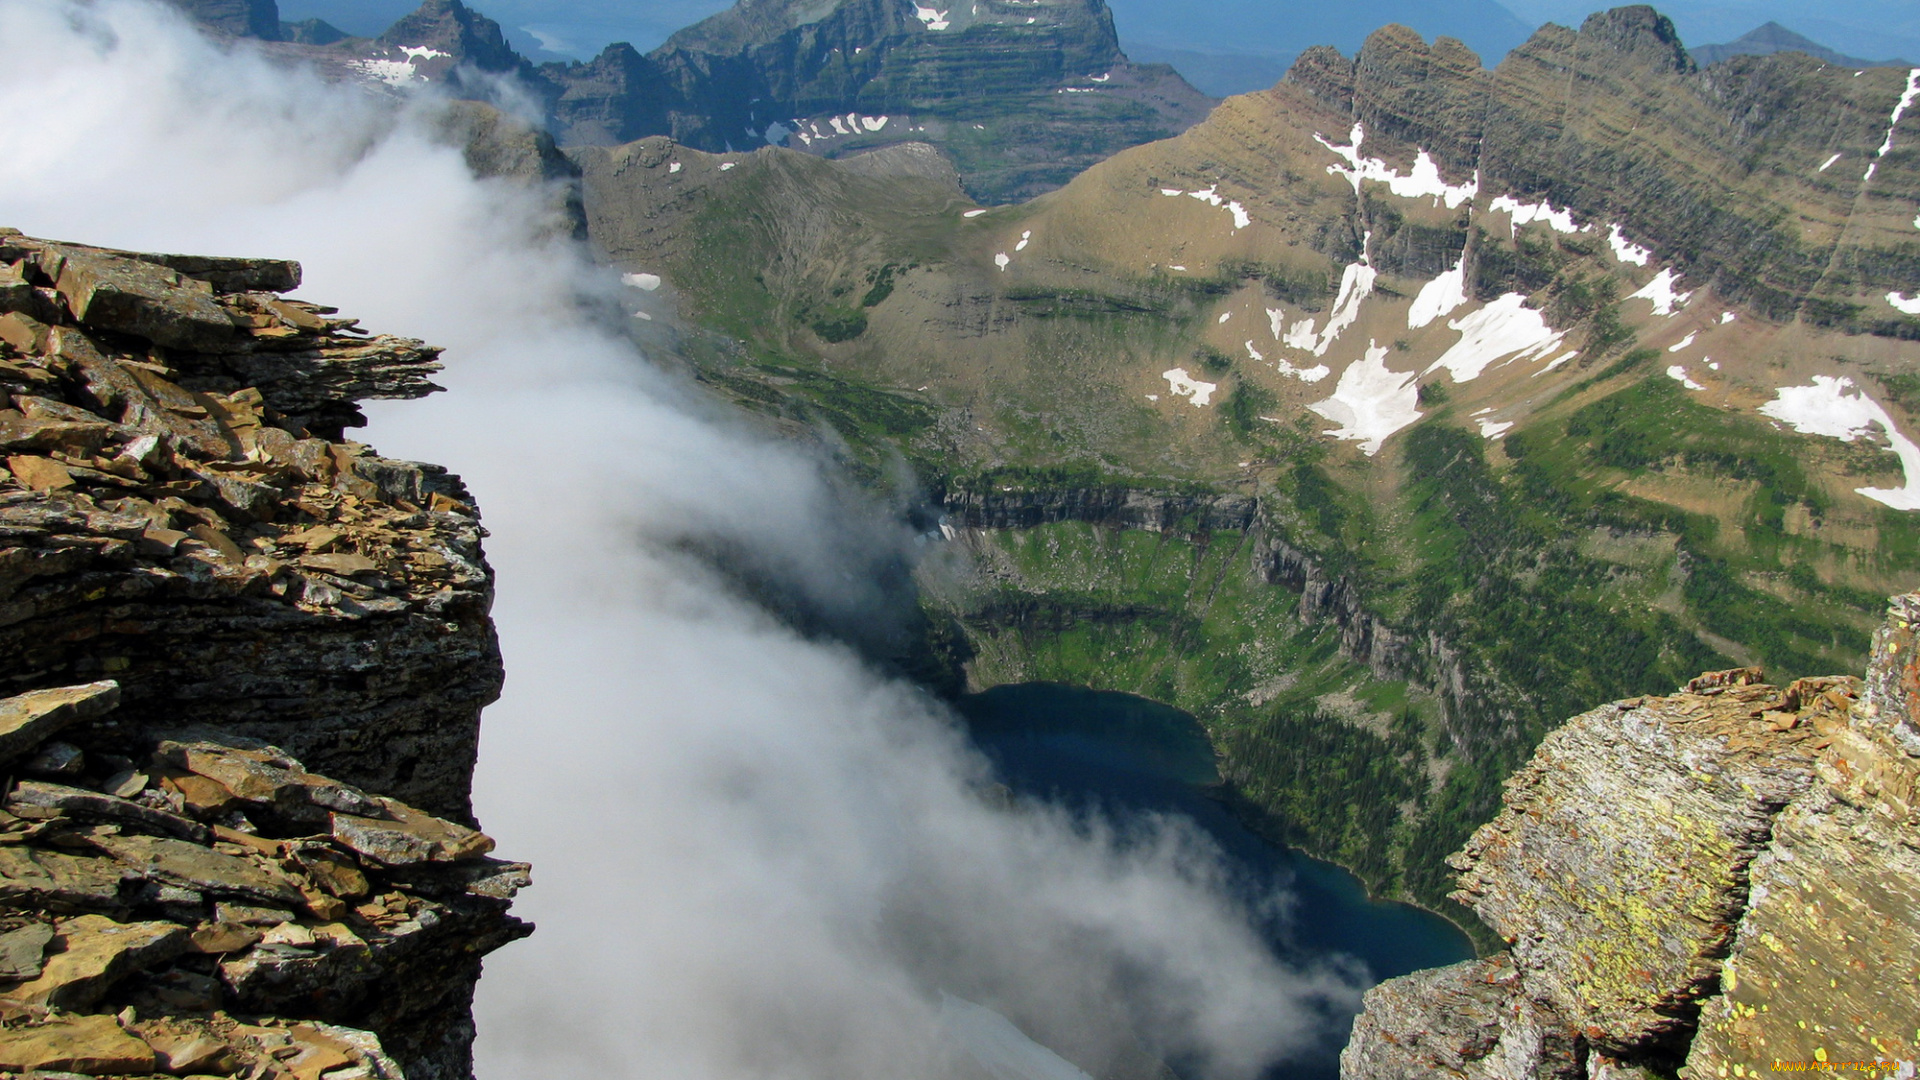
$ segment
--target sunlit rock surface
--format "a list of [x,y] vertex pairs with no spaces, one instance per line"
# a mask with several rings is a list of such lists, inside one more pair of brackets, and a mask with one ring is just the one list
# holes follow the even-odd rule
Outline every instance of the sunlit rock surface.
[[1865,679],[1809,678],[1775,689],[1746,669],[1703,676],[1677,695],[1615,702],[1567,722],[1506,785],[1505,810],[1454,857],[1462,899],[1507,940],[1509,949],[1488,960],[1391,980],[1370,992],[1341,1063],[1347,1077],[1636,1075],[1642,1067],[1695,1079],[1766,1074],[1776,1062],[1909,1062],[1920,1055],[1920,988],[1910,959],[1920,953],[1920,742],[1913,723],[1920,700],[1920,665],[1914,655],[1920,594],[1896,598]]

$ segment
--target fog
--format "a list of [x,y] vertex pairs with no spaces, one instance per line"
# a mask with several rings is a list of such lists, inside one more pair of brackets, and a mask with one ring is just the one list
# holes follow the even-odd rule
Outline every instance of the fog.
[[301,296],[337,305],[376,331],[414,335],[446,347],[445,395],[377,406],[364,439],[386,454],[444,463],[466,478],[490,527],[507,695],[486,713],[474,803],[504,856],[533,862],[535,882],[516,908],[540,930],[489,959],[477,1006],[481,1077],[913,1078],[977,1073],[940,1010],[944,994],[990,1006],[1095,1075],[1145,1074],[1137,1039],[1187,1064],[1188,1080],[1239,1080],[1330,1033],[1324,1017],[1353,1007],[1351,974],[1286,967],[1264,949],[1205,841],[1170,820],[1109,825],[1071,812],[992,799],[987,770],[939,703],[876,672],[847,646],[799,635],[739,594],[692,551],[725,549],[826,613],[869,612],[873,566],[914,553],[919,541],[848,495],[816,454],[745,428],[597,319],[631,295],[571,245],[544,237],[538,195],[470,178],[458,153],[425,136],[432,101],[398,104],[294,74],[201,40],[166,10],[131,3],[0,0],[1,223],[38,235],[124,247],[299,258],[307,270]]

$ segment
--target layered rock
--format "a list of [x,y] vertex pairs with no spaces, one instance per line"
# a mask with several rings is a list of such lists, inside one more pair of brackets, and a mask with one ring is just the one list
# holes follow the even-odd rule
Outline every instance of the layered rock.
[[301,278],[293,262],[155,255],[44,241],[0,232],[0,426],[0,650],[12,697],[0,702],[0,766],[8,776],[0,838],[0,1069],[265,1075],[463,1077],[470,1071],[470,997],[483,954],[529,931],[506,910],[527,869],[485,858],[493,843],[472,828],[468,799],[480,708],[497,696],[501,679],[478,517],[458,480],[437,467],[382,458],[341,435],[361,418],[354,401],[428,394],[439,351],[412,339],[368,334],[330,309],[280,297]]
[[1047,3],[987,2],[938,9],[886,0],[844,0],[826,5],[747,0],[677,34],[645,57],[619,42],[588,63],[542,65],[539,76],[549,90],[555,126],[563,144],[614,144],[661,134],[706,151],[750,150],[775,142],[831,157],[919,139],[953,153],[969,189],[982,199],[1007,202],[1057,187],[1079,171],[1125,147],[1176,134],[1203,118],[1211,102],[1164,65],[1134,65],[1121,53],[1110,13],[1102,0],[1068,0]]
[[1566,723],[1506,785],[1505,810],[1454,857],[1462,900],[1509,943],[1492,959],[1388,981],[1370,992],[1341,1065],[1345,1078],[1622,1076],[1648,1069],[1694,1079],[1759,1075],[1785,1063],[1883,1062],[1881,1075],[1911,1075],[1920,1037],[1920,994],[1909,959],[1920,951],[1920,746],[1912,720],[1920,691],[1920,663],[1912,656],[1920,595],[1898,598],[1866,679],[1802,679],[1781,690],[1745,670],[1703,676],[1678,695],[1615,702]]

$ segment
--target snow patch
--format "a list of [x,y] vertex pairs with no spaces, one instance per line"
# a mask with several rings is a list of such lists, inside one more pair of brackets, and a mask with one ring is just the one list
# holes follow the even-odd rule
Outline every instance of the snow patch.
[[1030,242],[1032,231],[1023,231],[1021,238],[1016,244],[1014,250],[1017,252],[1024,250]]
[[889,121],[890,117],[884,115],[876,117],[860,117],[861,126],[868,132],[877,132],[883,129]]
[[1887,302],[1897,310],[1909,315],[1920,315],[1920,295],[1908,297],[1898,292],[1888,292],[1887,297]]
[[1316,132],[1314,138],[1323,146],[1346,161],[1348,166],[1333,165],[1327,167],[1327,173],[1345,177],[1358,195],[1363,181],[1373,181],[1386,184],[1392,194],[1405,198],[1431,197],[1435,206],[1443,202],[1451,210],[1479,194],[1479,176],[1477,172],[1470,184],[1449,185],[1443,179],[1435,162],[1425,150],[1418,150],[1411,172],[1402,175],[1382,159],[1362,157],[1359,152],[1365,137],[1364,124],[1356,123],[1350,132],[1351,145],[1337,146]]
[[829,118],[829,123],[837,135],[847,135],[852,133],[844,126],[840,117],[836,116]]
[[937,11],[930,7],[922,7],[915,4],[915,16],[925,24],[928,29],[936,31],[942,31],[948,29],[950,25],[948,18],[950,11]]
[[994,261],[997,267],[1003,272],[1007,268],[1011,261],[1010,255],[1003,252],[995,255]]
[[1533,378],[1543,375],[1561,366],[1579,355],[1578,350],[1572,350],[1564,353],[1552,360],[1537,371],[1533,373]]
[[1236,231],[1246,228],[1251,224],[1251,217],[1239,201],[1231,201],[1226,205],[1233,217]]
[[1676,364],[1666,368],[1667,376],[1681,383],[1686,389],[1695,391],[1704,390],[1704,386],[1692,380],[1684,366]]
[[1668,348],[1667,352],[1674,353],[1679,352],[1691,346],[1695,341],[1697,337],[1697,332],[1690,332],[1681,340]]
[[1669,267],[1662,270],[1651,282],[1628,297],[1651,300],[1655,315],[1670,316],[1680,307],[1684,306],[1693,294],[1689,292],[1680,292],[1675,287],[1680,276]]
[[1489,441],[1499,439],[1514,426],[1514,422],[1495,421],[1489,418],[1480,418],[1476,422],[1483,438]]
[[1610,226],[1609,241],[1617,260],[1639,266],[1647,266],[1653,254],[1650,249],[1633,244],[1626,239],[1619,225]]
[[1231,318],[1231,312],[1224,312],[1217,318],[1217,323],[1222,324],[1226,323]]
[[1825,172],[1844,155],[1841,153],[1836,153],[1826,160],[1818,169],[1819,172]]
[[1462,333],[1462,338],[1427,369],[1429,373],[1445,367],[1456,383],[1469,381],[1477,377],[1496,360],[1506,357],[1516,360],[1538,357],[1559,346],[1564,335],[1551,329],[1539,311],[1526,307],[1524,295],[1509,292],[1486,306],[1459,319],[1449,321],[1448,326]]
[[1213,393],[1217,388],[1217,384],[1193,379],[1184,368],[1178,367],[1164,372],[1162,377],[1168,381],[1170,392],[1175,395],[1190,398],[1196,407],[1203,407],[1207,406]]
[[1537,221],[1542,222],[1558,232],[1571,234],[1580,231],[1580,227],[1576,224],[1570,210],[1557,210],[1546,200],[1533,204],[1523,204],[1510,195],[1502,195],[1492,200],[1488,207],[1489,211],[1506,211],[1510,216],[1510,233],[1520,227]]
[[1815,375],[1811,385],[1776,388],[1776,399],[1758,408],[1760,413],[1784,422],[1803,434],[1821,435],[1849,442],[1868,434],[1875,425],[1886,435],[1903,468],[1905,483],[1901,489],[1855,488],[1857,493],[1898,510],[1920,510],[1920,447],[1900,432],[1885,408],[1854,387],[1851,378]]
[[[1277,358],[1273,365],[1277,373],[1311,384],[1319,382],[1331,374],[1331,370],[1326,364],[1318,364],[1309,368],[1297,368],[1284,358]],[[1265,362],[1265,356],[1257,351],[1252,341],[1248,340],[1243,344],[1250,357],[1257,362]]]
[[400,51],[408,57],[411,62],[436,58],[451,58],[452,54],[428,47],[411,47],[401,46]]
[[[1889,125],[1884,141],[1876,152],[1876,159],[1883,158],[1891,151],[1893,146],[1895,129],[1906,111],[1920,95],[1920,68],[1915,68],[1910,71],[1904,92],[1891,113]],[[1866,177],[1870,178],[1874,174],[1871,166]]]
[[1720,371],[1720,364],[1710,358],[1704,358],[1705,365],[1711,370],[1716,371]]
[[621,280],[626,285],[646,291],[656,291],[662,286],[662,278],[658,275],[650,273],[630,273],[622,275]]
[[683,166],[682,163],[676,161],[669,164],[669,172],[677,174],[682,171]]
[[1334,309],[1313,350],[1315,356],[1323,356],[1340,334],[1357,320],[1364,299],[1372,293],[1377,276],[1376,270],[1364,261],[1346,266]]
[[1734,322],[1736,318],[1736,313],[1730,311],[1722,314],[1719,320],[1720,325],[1725,325]]
[[1284,309],[1280,308],[1264,309],[1269,322],[1271,336],[1277,341],[1282,340],[1283,334]]
[[1335,438],[1360,442],[1360,450],[1369,457],[1376,455],[1385,439],[1420,419],[1423,414],[1417,409],[1418,391],[1415,372],[1392,372],[1384,363],[1389,350],[1370,341],[1364,357],[1351,363],[1342,374],[1331,397],[1309,405],[1308,409],[1341,426],[1322,433]]
[[720,164],[719,171],[724,172],[735,168],[736,163],[728,162]]
[[1423,286],[1409,310],[1408,327],[1413,330],[1426,326],[1438,318],[1447,316],[1467,301],[1464,283],[1464,256],[1453,268],[1443,273]]
[[423,77],[416,74],[411,61],[402,60],[370,59],[350,61],[349,66],[374,79],[391,86],[404,86],[417,81],[425,81]]
[[983,208],[964,211],[963,218],[974,218],[985,214],[989,211]]

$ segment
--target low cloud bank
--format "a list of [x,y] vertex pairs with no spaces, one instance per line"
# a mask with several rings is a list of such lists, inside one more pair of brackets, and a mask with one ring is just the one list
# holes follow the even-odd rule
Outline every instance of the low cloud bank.
[[489,525],[509,686],[487,715],[475,806],[505,854],[534,861],[536,883],[519,904],[540,932],[490,959],[478,1006],[482,1077],[879,1078],[969,1076],[979,1072],[940,1020],[943,994],[989,1005],[1093,1075],[1148,1075],[1139,1042],[1192,1063],[1190,1080],[1240,1080],[1328,1034],[1324,1017],[1352,1004],[1353,982],[1340,972],[1291,970],[1270,956],[1226,887],[1212,849],[1176,822],[1137,822],[1123,829],[1049,808],[1000,806],[980,795],[990,777],[943,708],[912,687],[878,676],[846,646],[804,638],[756,607],[690,550],[721,545],[823,611],[860,612],[875,604],[870,567],[909,550],[906,536],[842,495],[818,459],[737,425],[592,317],[621,287],[573,247],[541,237],[538,197],[468,175],[459,154],[430,138],[430,101],[401,106],[270,67],[246,50],[210,45],[164,9],[128,2],[0,1],[0,114],[9,117],[0,158],[0,222],[39,235],[136,248],[300,258],[308,269],[304,296],[338,305],[376,330],[414,335],[447,347],[446,395],[376,408],[368,439],[384,453],[445,463],[469,480]]

